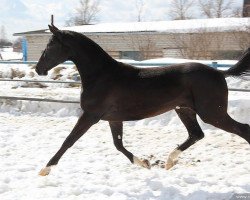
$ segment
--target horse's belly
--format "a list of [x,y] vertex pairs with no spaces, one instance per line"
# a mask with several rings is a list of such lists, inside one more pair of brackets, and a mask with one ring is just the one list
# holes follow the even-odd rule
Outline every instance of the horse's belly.
[[172,101],[174,102],[167,102],[160,104],[152,104],[148,105],[144,103],[142,104],[128,104],[121,107],[117,106],[112,107],[109,112],[104,115],[102,119],[104,120],[113,121],[127,121],[138,120],[142,119],[156,116],[171,110],[175,108],[176,106],[176,102]]

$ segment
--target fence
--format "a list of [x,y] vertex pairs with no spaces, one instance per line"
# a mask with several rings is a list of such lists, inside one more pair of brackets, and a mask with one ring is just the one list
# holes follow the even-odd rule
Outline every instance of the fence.
[[[177,63],[159,62],[148,62],[130,61],[125,63],[130,64],[136,66],[167,66],[175,64],[177,64]],[[5,61],[0,60],[0,64],[25,64],[32,65],[37,64],[37,61],[16,61],[12,60],[8,61],[9,60]],[[215,68],[220,68],[233,66],[231,64],[219,63],[215,61],[211,61],[211,63],[207,63],[208,66]],[[68,61],[66,62],[64,62],[63,65],[75,65],[72,62]]]
[[[31,101],[38,101],[49,102],[68,103],[75,103],[79,104],[81,102],[79,101],[60,100],[56,99],[38,98],[21,97],[7,96],[0,96],[0,99],[20,100]],[[23,80],[4,79],[0,79],[0,83],[1,81],[16,82],[28,82],[47,83],[51,83],[56,84],[60,83],[71,84],[79,84],[80,86],[81,82],[79,81],[54,81],[34,80]],[[157,62],[152,63],[134,62],[126,62],[129,64],[139,66],[166,66],[174,64],[175,63]],[[0,64],[35,64],[38,62],[34,61],[0,61]],[[208,65],[214,68],[218,68],[229,67],[232,65],[228,64],[219,64],[216,62],[212,62],[209,64]],[[244,92],[250,92],[250,89],[249,89],[229,88],[229,91]],[[71,62],[66,62],[62,64],[65,65],[73,65],[73,63]]]

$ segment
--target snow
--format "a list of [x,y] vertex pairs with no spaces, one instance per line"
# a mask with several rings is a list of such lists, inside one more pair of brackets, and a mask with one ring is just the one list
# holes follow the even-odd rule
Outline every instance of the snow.
[[166,65],[177,64],[189,62],[198,62],[207,65],[212,65],[215,63],[219,65],[231,66],[235,64],[236,64],[237,60],[198,60],[184,59],[176,58],[166,57],[164,58],[151,59],[147,60],[139,61],[123,59],[118,59],[118,61],[127,63],[132,64],[139,67],[145,67],[143,68],[150,67],[156,67],[161,66],[165,64]]
[[[138,200],[151,199],[164,200],[169,199],[180,200],[184,199],[193,200],[214,199],[218,200],[229,199],[235,193],[250,193],[250,161],[249,156],[250,146],[242,138],[205,124],[199,120],[206,137],[181,154],[178,164],[168,171],[154,165],[150,171],[131,164],[127,158],[115,149],[109,127],[107,122],[101,121],[95,125],[71,148],[64,155],[57,166],[53,168],[51,174],[46,177],[39,177],[38,173],[45,165],[61,145],[74,126],[81,111],[78,104],[70,104],[4,100],[0,98],[0,122],[1,126],[0,133],[0,200],[27,200],[31,199],[42,200],[70,199],[75,200],[80,199],[97,200]],[[159,161],[165,161],[168,155],[175,147],[186,139],[187,132],[175,113],[172,111],[156,117],[138,121],[124,123],[124,145],[138,157],[149,159],[152,165]],[[70,100],[78,100],[80,95],[80,87],[72,87],[68,84],[41,84],[48,87],[37,88],[36,84],[31,84],[26,87],[27,83],[0,82],[0,95],[50,98]],[[48,77],[37,77],[32,66],[24,65],[0,65],[0,76],[4,78],[52,80],[58,77],[62,80],[72,80],[75,75],[75,68],[71,66],[61,66],[50,71]],[[250,124],[250,93],[236,92],[229,92],[229,114],[235,119],[241,122]],[[250,88],[250,82],[238,79],[227,78],[228,86],[236,88]],[[23,74],[20,78],[18,74]]]
[[183,20],[165,21],[143,22],[134,22],[112,23],[103,23],[92,25],[77,26],[69,27],[64,27],[60,29],[67,30],[79,32],[84,33],[111,33],[134,32],[165,32],[174,33],[179,32],[177,33],[195,32],[203,30],[210,31],[234,31],[245,30],[249,23],[249,18],[213,18],[209,19],[199,19]]
[[13,52],[13,48],[2,48],[4,49],[0,49],[0,60],[22,60],[23,56],[23,54],[19,52]]

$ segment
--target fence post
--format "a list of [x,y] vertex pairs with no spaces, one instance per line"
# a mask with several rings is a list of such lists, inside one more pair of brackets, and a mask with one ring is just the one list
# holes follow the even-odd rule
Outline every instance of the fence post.
[[23,61],[27,61],[27,42],[25,38],[23,38],[22,41],[22,49],[23,57]]
[[212,62],[212,67],[216,69],[218,67],[218,63],[215,61]]

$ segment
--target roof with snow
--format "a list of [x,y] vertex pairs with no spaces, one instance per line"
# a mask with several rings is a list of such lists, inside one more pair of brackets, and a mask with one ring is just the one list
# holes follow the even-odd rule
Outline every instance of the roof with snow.
[[[167,21],[145,22],[134,22],[112,23],[103,23],[92,25],[87,25],[59,28],[62,30],[67,30],[74,31],[82,33],[116,33],[139,32],[153,32],[186,33],[198,32],[201,30],[205,30],[211,32],[222,32],[239,31],[243,31],[250,27],[250,18],[212,18],[210,19],[203,19],[181,20]],[[27,35],[32,33],[30,32],[26,32],[22,33],[16,33],[13,35]],[[47,30],[42,33],[48,34],[50,30]],[[36,34],[34,30],[32,34]],[[41,34],[41,32],[38,33]]]

